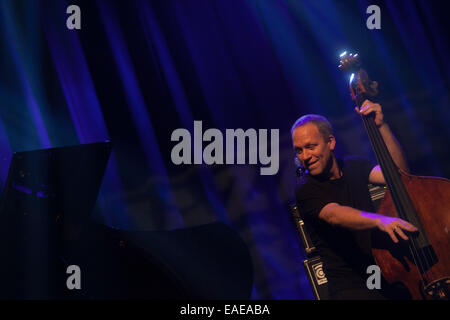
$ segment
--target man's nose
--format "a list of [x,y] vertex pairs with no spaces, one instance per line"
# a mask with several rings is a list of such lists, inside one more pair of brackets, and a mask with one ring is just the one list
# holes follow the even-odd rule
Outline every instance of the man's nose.
[[307,161],[310,160],[311,156],[308,151],[304,150],[302,156],[303,154],[303,161]]

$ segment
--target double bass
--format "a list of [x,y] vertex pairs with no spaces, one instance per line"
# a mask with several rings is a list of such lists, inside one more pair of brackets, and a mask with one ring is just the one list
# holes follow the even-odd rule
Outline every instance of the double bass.
[[[384,234],[379,233],[375,235],[372,251],[373,256],[387,282],[391,284],[400,283],[409,290],[412,300],[450,300],[450,180],[444,178],[416,176],[407,173],[398,168],[391,157],[378,129],[375,124],[374,113],[361,117],[373,150],[386,180],[387,190],[377,212],[386,216],[397,217],[407,221],[417,227],[418,231],[408,235],[408,240],[400,240],[397,244]],[[349,85],[352,98],[359,108],[366,99],[370,100],[378,94],[378,83],[370,79],[367,73],[363,68],[358,54],[349,54],[345,53],[340,56],[339,69],[351,75]]]

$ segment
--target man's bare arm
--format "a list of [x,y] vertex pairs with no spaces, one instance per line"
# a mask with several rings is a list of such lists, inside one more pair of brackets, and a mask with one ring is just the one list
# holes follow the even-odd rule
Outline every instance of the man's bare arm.
[[[409,172],[409,168],[405,157],[402,148],[393,134],[390,128],[386,122],[384,122],[384,116],[380,104],[374,103],[368,100],[365,100],[362,105],[360,110],[357,108],[354,109],[360,114],[363,115],[367,115],[374,112],[375,114],[375,123],[379,131],[396,166],[405,172]],[[382,184],[386,183],[383,175],[379,165],[374,167],[370,174],[369,178],[369,182],[373,183]]]
[[417,231],[417,228],[408,222],[398,218],[393,217],[389,217],[379,214],[361,211],[347,206],[342,206],[337,203],[330,203],[323,207],[319,214],[319,218],[334,226],[344,227],[345,228],[355,230],[378,229],[389,234],[389,235],[396,244],[398,241],[396,234],[405,240],[409,238],[404,234],[403,230],[411,232]]

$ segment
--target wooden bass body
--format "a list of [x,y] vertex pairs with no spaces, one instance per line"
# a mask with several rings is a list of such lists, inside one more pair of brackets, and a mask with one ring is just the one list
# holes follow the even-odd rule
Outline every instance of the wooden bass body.
[[[428,261],[435,261],[424,266],[422,273],[410,253],[411,250],[406,241],[400,238],[397,245],[386,234],[378,234],[372,250],[373,255],[384,276],[389,283],[401,282],[408,288],[413,299],[428,299],[433,298],[437,299],[448,297],[450,282],[450,180],[444,178],[415,176],[400,171],[401,179],[411,200],[434,253],[437,257]],[[377,212],[387,216],[398,217],[391,193],[387,191],[379,207]],[[408,234],[409,239],[414,234]],[[426,257],[431,253],[425,252]]]

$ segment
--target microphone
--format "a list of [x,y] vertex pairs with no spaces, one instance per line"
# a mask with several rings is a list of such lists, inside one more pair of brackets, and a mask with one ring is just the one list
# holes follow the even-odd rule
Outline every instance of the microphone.
[[297,177],[301,177],[305,172],[306,171],[301,162],[298,158],[297,156],[296,158],[295,156],[294,161],[296,168],[296,173]]

